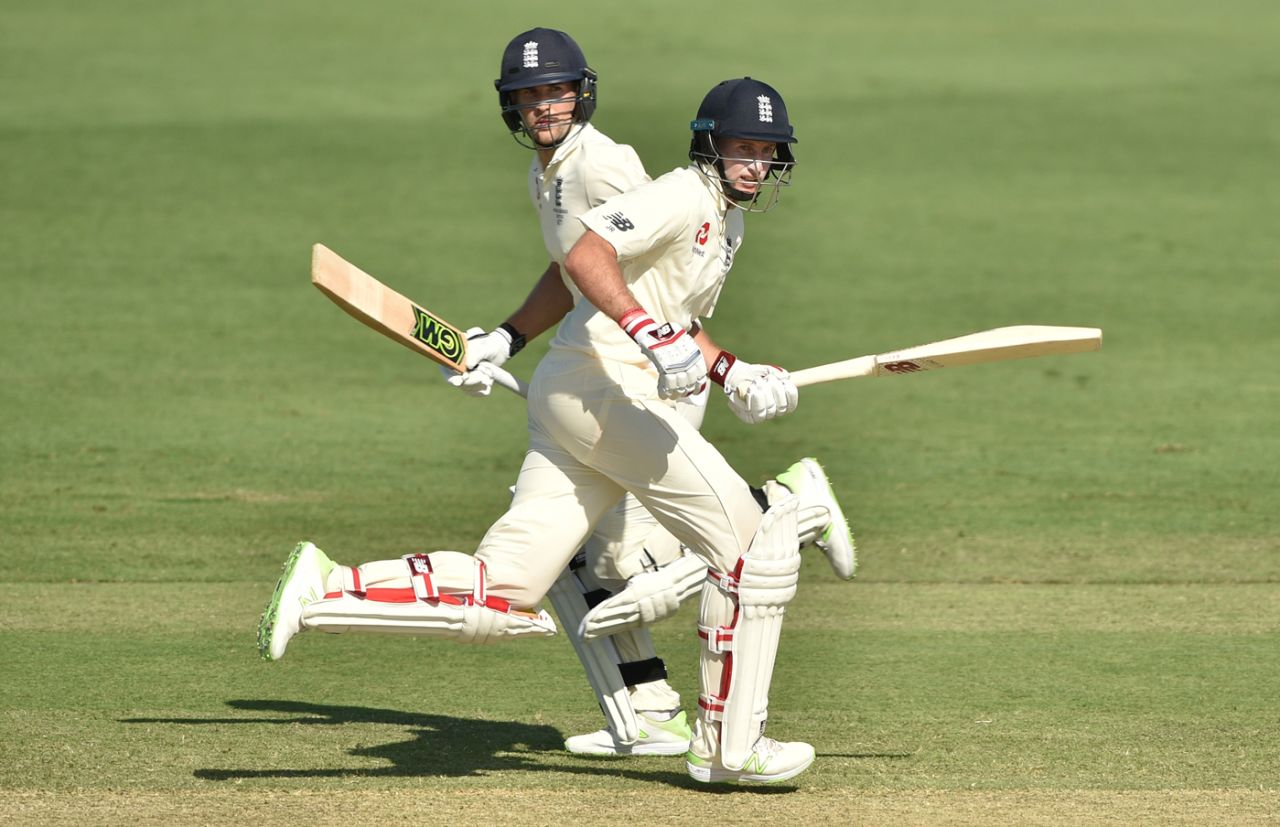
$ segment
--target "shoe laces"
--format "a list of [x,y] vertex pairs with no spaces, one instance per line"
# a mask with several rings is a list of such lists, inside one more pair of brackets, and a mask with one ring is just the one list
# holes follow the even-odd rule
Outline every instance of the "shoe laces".
[[780,754],[783,750],[782,745],[777,741],[762,734],[753,748],[753,752],[769,757]]

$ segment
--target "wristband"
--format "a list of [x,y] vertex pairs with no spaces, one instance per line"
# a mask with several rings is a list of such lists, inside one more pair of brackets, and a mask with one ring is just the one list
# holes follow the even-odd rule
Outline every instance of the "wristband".
[[635,307],[625,312],[618,321],[619,326],[632,338],[635,339],[638,332],[646,326],[654,323],[651,317],[640,307]]
[[722,350],[713,361],[708,376],[711,381],[723,387],[730,372],[737,359],[733,354],[727,351]]
[[508,323],[504,322],[498,328],[507,334],[510,339],[510,345],[509,356],[514,356],[525,347],[527,341],[525,336],[517,331],[513,326]]

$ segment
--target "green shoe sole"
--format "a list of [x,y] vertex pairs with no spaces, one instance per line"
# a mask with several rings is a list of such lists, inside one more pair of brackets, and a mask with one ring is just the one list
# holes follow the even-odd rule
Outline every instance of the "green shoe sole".
[[308,542],[300,542],[286,560],[272,596],[260,619],[257,637],[257,645],[261,659],[272,661],[269,648],[272,631],[278,619],[281,599],[285,585],[292,576],[303,551],[312,544]]

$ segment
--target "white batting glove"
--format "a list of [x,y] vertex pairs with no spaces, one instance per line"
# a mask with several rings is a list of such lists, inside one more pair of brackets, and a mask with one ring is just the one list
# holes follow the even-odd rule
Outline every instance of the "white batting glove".
[[487,397],[491,393],[494,382],[493,367],[492,363],[482,362],[473,369],[465,373],[460,373],[444,366],[440,366],[440,371],[447,383],[472,397]]
[[472,360],[472,355],[481,352],[482,347],[477,347],[473,344],[494,335],[479,327],[471,327],[465,333],[467,340],[466,356],[464,361],[471,369],[461,373],[443,365],[439,367],[441,374],[448,384],[461,390],[468,395],[474,397],[487,397],[491,393],[494,380],[491,370],[492,364],[489,360]]
[[743,421],[749,424],[756,424],[794,411],[798,405],[798,389],[787,371],[775,366],[751,364],[737,358],[727,351],[721,351],[714,362],[710,374],[711,380],[723,386],[731,409]]
[[586,641],[632,629],[652,625],[675,614],[682,602],[701,592],[707,570],[706,564],[686,550],[681,557],[656,571],[639,573],[629,579],[624,589],[595,606],[584,616],[579,628],[580,636]]
[[687,331],[667,323],[659,324],[639,307],[626,313],[619,322],[622,327],[640,347],[644,354],[656,367],[659,375],[658,392],[661,397],[667,399],[679,398],[699,391],[706,382],[706,367],[701,351]]
[[513,355],[512,350],[513,338],[506,328],[500,327],[488,332],[477,326],[466,331],[467,338],[464,365],[469,371],[484,361],[499,367]]

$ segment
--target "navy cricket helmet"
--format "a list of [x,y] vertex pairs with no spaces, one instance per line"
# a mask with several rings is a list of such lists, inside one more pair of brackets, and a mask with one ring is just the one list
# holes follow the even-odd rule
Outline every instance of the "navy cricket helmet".
[[594,113],[597,95],[597,74],[589,67],[579,45],[566,32],[540,27],[522,33],[513,38],[505,48],[500,67],[500,75],[494,82],[500,101],[502,118],[518,142],[535,149],[548,147],[527,144],[519,140],[522,133],[533,141],[521,117],[521,110],[529,107],[513,103],[511,92],[536,86],[563,83],[577,83],[573,123],[587,123]]
[[772,197],[760,211],[766,210],[776,203],[779,186],[789,186],[791,171],[796,161],[791,145],[797,143],[784,101],[779,93],[766,83],[747,77],[723,81],[710,90],[704,98],[691,125],[692,134],[689,156],[703,168],[707,163],[717,170],[727,195],[737,201],[755,203],[764,188],[752,196],[734,190],[724,176],[723,157],[717,146],[717,138],[735,138],[772,142],[776,147],[769,174],[773,180]]

